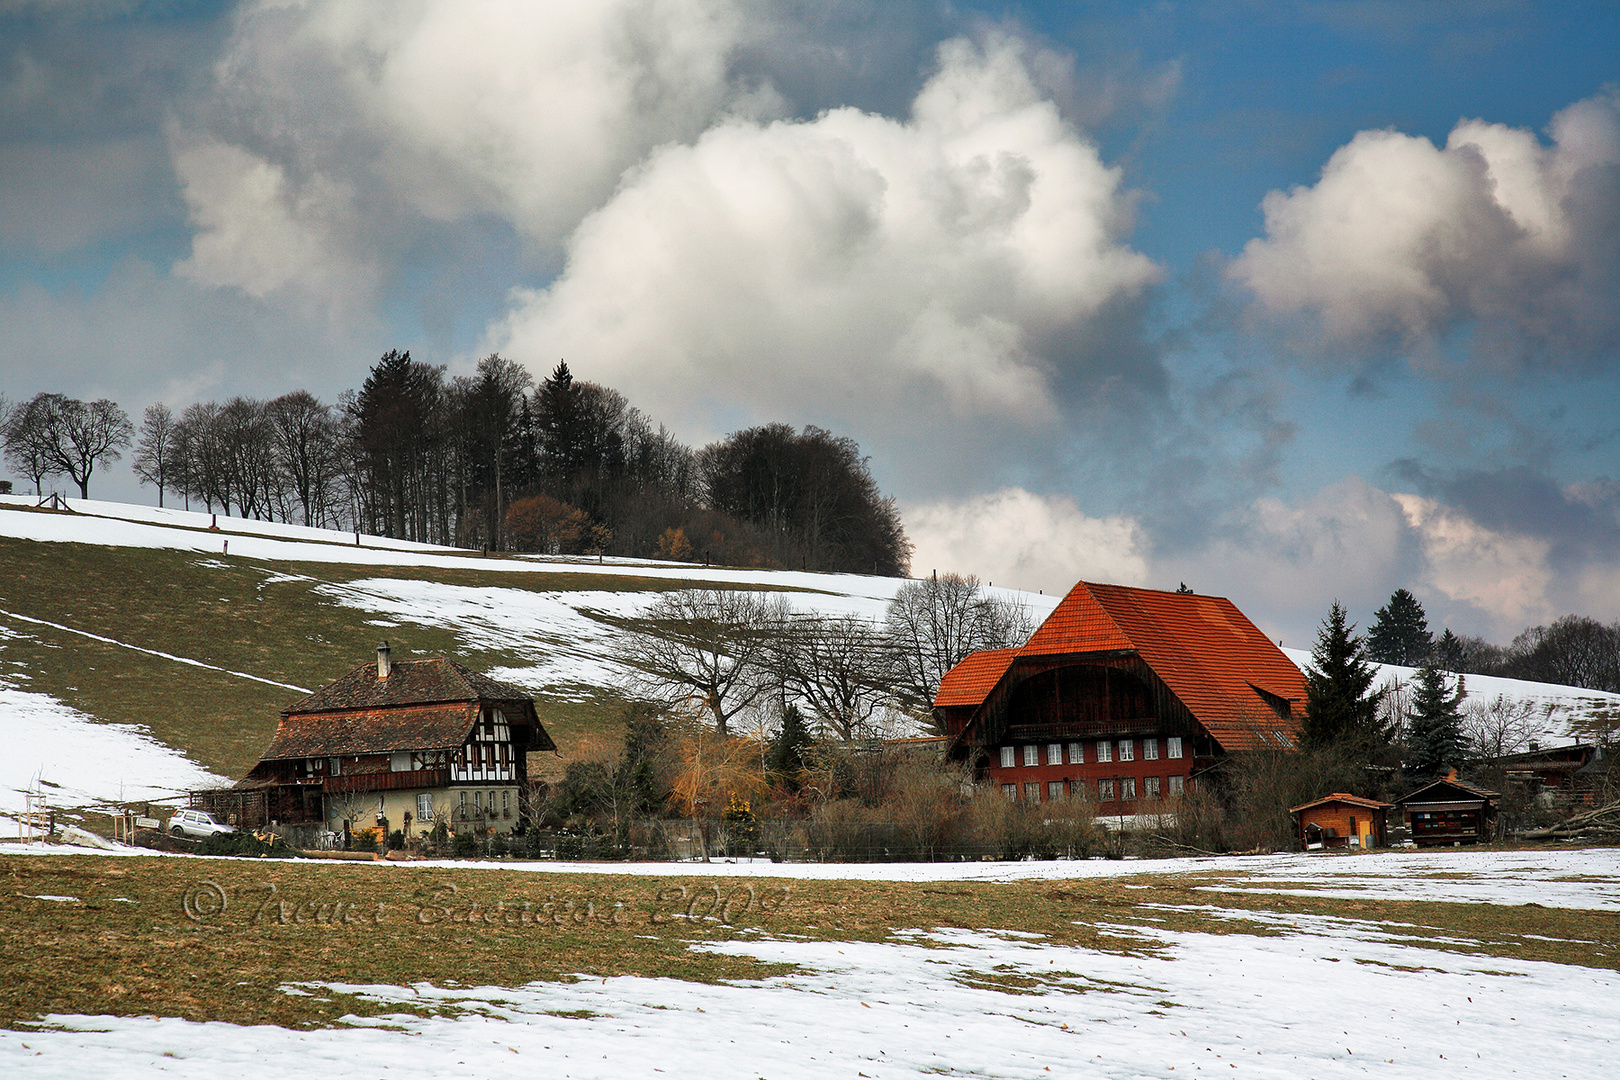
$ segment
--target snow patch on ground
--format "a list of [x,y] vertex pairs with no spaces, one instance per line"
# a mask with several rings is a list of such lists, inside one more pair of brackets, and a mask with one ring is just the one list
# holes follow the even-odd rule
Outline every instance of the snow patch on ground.
[[[357,993],[385,1005],[452,1008],[455,1017],[390,1013],[337,1029],[306,1032],[145,1017],[53,1016],[44,1030],[0,1032],[0,1073],[32,1077],[146,1074],[209,1077],[246,1070],[325,1069],[404,1077],[530,1073],[574,1077],[803,1077],[1036,1076],[1175,1077],[1196,1073],[1268,1078],[1402,1077],[1608,1076],[1620,1027],[1612,1012],[1620,982],[1614,971],[1431,950],[1394,927],[1347,917],[1233,912],[1233,933],[1213,934],[1124,926],[1104,928],[1137,944],[1129,955],[1051,943],[1031,935],[961,929],[921,930],[884,942],[786,940],[767,937],[696,946],[798,967],[787,976],[715,986],[630,976],[506,987],[358,986],[334,982],[287,986],[295,994]],[[1544,887],[1573,874],[1597,878],[1545,899],[1601,907],[1620,880],[1614,852],[1553,851],[1317,858],[1186,860],[1186,870],[1231,869],[1330,879],[1352,865],[1417,899],[1451,899],[1448,881],[1422,876],[1424,868],[1469,872],[1482,892],[1510,898],[1526,877]],[[1061,874],[1095,866],[1110,874],[1145,869],[1143,863],[1039,864]],[[813,868],[776,866],[777,876],[797,876]],[[1270,937],[1246,932],[1245,923],[1260,923]],[[871,876],[864,867],[841,867],[850,876]],[[1034,864],[1002,864],[1020,874]]]

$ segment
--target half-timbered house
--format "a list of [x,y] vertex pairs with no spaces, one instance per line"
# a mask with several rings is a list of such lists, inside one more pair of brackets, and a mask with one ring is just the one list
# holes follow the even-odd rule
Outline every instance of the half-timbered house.
[[1296,744],[1303,714],[1306,681],[1298,668],[1227,599],[1216,597],[1079,582],[1023,647],[973,653],[945,675],[935,700],[934,715],[950,741],[952,756],[971,762],[979,779],[999,786],[1009,799],[1045,803],[1085,797],[1104,815],[1151,814],[1196,783],[1196,777],[1230,751],[1264,747],[1287,750]]
[[340,832],[345,822],[422,832],[442,820],[453,830],[476,828],[508,833],[523,822],[528,752],[556,749],[537,716],[532,698],[517,688],[472,671],[445,657],[393,662],[387,642],[380,644],[375,664],[366,663],[283,710],[276,735],[256,767],[237,786],[237,793],[260,792],[261,816],[282,825],[321,825]]

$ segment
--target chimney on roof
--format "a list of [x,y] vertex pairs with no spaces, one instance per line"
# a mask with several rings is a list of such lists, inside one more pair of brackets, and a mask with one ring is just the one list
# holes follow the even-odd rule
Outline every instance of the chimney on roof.
[[377,675],[379,680],[384,680],[389,677],[391,670],[391,651],[388,642],[384,639],[377,648]]

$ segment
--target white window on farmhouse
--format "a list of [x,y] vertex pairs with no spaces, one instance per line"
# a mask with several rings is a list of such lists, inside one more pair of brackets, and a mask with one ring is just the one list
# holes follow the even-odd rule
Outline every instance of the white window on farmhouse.
[[1013,768],[1015,765],[1015,748],[1011,746],[1002,746],[1000,749],[1000,762],[1002,768]]
[[1023,746],[1023,765],[1027,767],[1039,765],[1039,749],[1038,745],[1032,744],[1027,744]]
[[1121,779],[1121,800],[1134,800],[1136,797],[1136,780],[1133,776]]
[[1101,763],[1111,762],[1112,758],[1112,744],[1107,740],[1096,742],[1097,756],[1097,761]]
[[1114,789],[1115,785],[1113,779],[1103,779],[1098,782],[1098,800],[1101,802],[1114,801],[1115,797]]
[[1119,759],[1121,762],[1134,760],[1134,740],[1127,739],[1119,741]]
[[511,800],[512,792],[509,790],[503,790],[502,795],[502,812],[504,817],[511,818]]
[[1167,744],[1167,757],[1173,759],[1179,759],[1183,757],[1183,741],[1181,737],[1171,737],[1166,740]]
[[1079,742],[1071,742],[1068,744],[1069,764],[1083,764],[1083,744]]
[[1179,775],[1173,775],[1168,778],[1169,780],[1168,788],[1169,794],[1173,796],[1182,794],[1184,787],[1184,778]]
[[1145,778],[1145,793],[1147,798],[1152,799],[1156,799],[1160,797],[1161,793],[1161,778],[1155,776]]
[[1005,798],[1010,801],[1016,801],[1017,795],[1017,785],[1013,783],[1006,783],[1001,785],[1002,792]]
[[433,807],[431,794],[425,792],[417,794],[417,812],[416,817],[419,822],[433,820]]
[[1058,743],[1052,743],[1047,746],[1046,755],[1046,763],[1049,765],[1059,765],[1063,764],[1063,751],[1062,744]]
[[1033,803],[1038,803],[1040,800],[1040,786],[1038,782],[1028,782],[1024,784],[1024,798],[1026,802]]
[[1048,793],[1047,797],[1049,802],[1062,802],[1065,796],[1064,782],[1060,780],[1048,782]]
[[469,792],[463,789],[459,794],[459,815],[461,819],[467,819],[469,812]]
[[1157,738],[1143,739],[1143,758],[1146,760],[1157,760],[1159,757],[1159,741]]

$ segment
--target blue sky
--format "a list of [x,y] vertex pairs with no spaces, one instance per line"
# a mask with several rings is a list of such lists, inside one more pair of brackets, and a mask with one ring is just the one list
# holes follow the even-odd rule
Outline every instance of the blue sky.
[[[1620,339],[1620,10],[1611,4],[1457,3],[865,4],[660,0],[549,3],[352,0],[295,4],[0,0],[0,392],[14,402],[43,390],[116,398],[128,409],[306,388],[330,401],[392,347],[459,372],[496,349],[543,375],[561,356],[695,443],[765,419],[817,424],[858,439],[905,513],[920,571],[954,568],[1002,584],[1057,591],[1080,577],[1227,594],[1275,636],[1303,644],[1335,596],[1364,624],[1396,586],[1414,590],[1436,623],[1499,640],[1566,612],[1620,618],[1620,498],[1616,377]],[[121,465],[99,493],[149,500]]]

